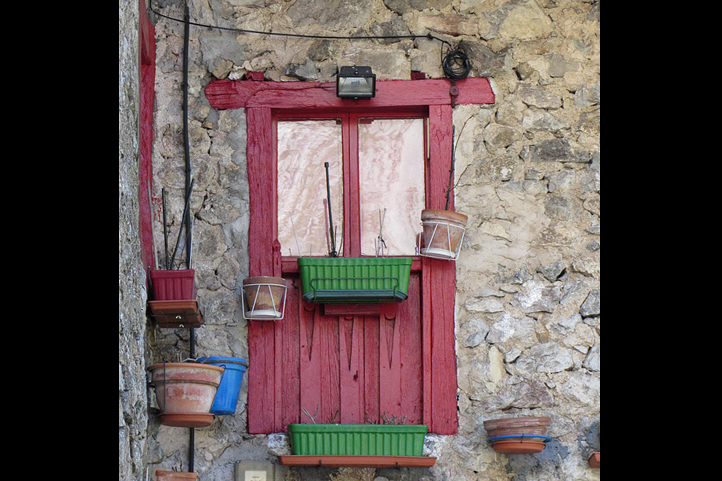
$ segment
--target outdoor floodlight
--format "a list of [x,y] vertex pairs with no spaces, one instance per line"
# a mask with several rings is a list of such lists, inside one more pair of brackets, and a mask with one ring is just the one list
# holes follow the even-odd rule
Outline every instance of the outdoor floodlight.
[[369,99],[375,97],[375,91],[376,75],[372,73],[371,67],[365,66],[350,66],[348,67],[341,67],[337,77],[337,97],[341,98],[360,99]]

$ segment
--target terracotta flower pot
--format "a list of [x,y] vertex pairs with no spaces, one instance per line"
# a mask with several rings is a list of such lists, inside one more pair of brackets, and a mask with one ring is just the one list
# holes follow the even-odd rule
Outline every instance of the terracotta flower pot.
[[243,280],[244,298],[244,318],[248,319],[265,320],[271,320],[282,319],[284,314],[286,291],[286,281],[282,278],[263,276],[249,277]]
[[159,408],[163,412],[160,416],[161,424],[179,427],[204,427],[210,425],[213,420],[213,415],[209,413],[215,397],[224,369],[220,367],[206,364],[188,363],[159,363],[151,366],[147,369],[152,372],[152,383],[156,390],[156,398]]
[[492,446],[496,452],[506,454],[528,454],[541,452],[545,446],[545,440],[549,440],[545,435],[551,420],[549,417],[523,417],[521,418],[509,418],[485,421],[484,426]]
[[156,477],[157,481],[177,481],[196,480],[197,478],[197,473],[178,472],[170,471],[156,470]]
[[484,427],[488,434],[489,438],[501,436],[514,435],[545,435],[548,427],[551,421],[550,417],[523,417],[519,418],[510,418],[484,421]]
[[464,235],[468,217],[463,214],[451,211],[432,209],[422,210],[421,219],[423,226],[423,236],[424,242],[420,249],[420,254],[424,256],[452,260],[457,258]]

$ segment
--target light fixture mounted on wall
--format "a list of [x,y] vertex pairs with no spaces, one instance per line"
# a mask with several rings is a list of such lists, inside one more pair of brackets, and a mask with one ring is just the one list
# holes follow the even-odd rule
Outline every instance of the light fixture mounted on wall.
[[337,78],[337,97],[341,98],[356,99],[367,99],[374,98],[376,90],[375,86],[376,82],[376,75],[372,73],[371,67],[365,66],[346,66],[340,68]]

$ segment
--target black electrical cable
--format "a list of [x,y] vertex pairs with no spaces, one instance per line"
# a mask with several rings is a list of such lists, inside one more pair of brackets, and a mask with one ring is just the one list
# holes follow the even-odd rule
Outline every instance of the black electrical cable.
[[[310,39],[333,40],[367,40],[390,39],[407,39],[426,38],[430,40],[436,40],[450,45],[448,41],[436,37],[429,33],[425,35],[400,35],[378,36],[341,36],[319,35],[296,34],[290,33],[279,33],[218,26],[198,23],[190,21],[189,24],[195,26],[212,29],[228,31],[245,34],[251,34],[300,38]],[[156,15],[174,21],[183,23],[185,21],[158,12],[154,7],[150,10]]]
[[460,45],[455,48],[452,48],[444,57],[442,61],[442,66],[445,74],[449,79],[456,80],[466,79],[471,71],[471,62],[463,46]]
[[[189,39],[190,35],[189,30],[189,8],[186,1],[184,8],[184,39],[183,62],[183,80],[182,84],[183,98],[183,136],[184,146],[185,176],[186,206],[189,202],[192,182],[191,177],[190,142],[189,141],[189,109],[188,96],[189,86],[188,82],[189,58]],[[192,233],[191,214],[190,209],[186,209],[184,220],[186,229],[186,257],[187,269],[191,269],[192,241]]]

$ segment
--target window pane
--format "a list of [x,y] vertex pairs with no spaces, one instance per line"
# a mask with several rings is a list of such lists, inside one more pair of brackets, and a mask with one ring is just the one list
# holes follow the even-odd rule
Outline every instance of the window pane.
[[283,255],[324,256],[328,255],[331,249],[328,219],[325,161],[329,163],[332,213],[336,232],[336,250],[340,252],[343,227],[343,204],[342,125],[335,120],[289,121],[280,120],[278,125],[278,231]]
[[[424,119],[361,119],[359,127],[359,161],[361,212],[361,251],[363,255],[414,255],[416,247],[416,236],[420,231],[420,212],[425,208],[424,167]],[[379,239],[380,231],[385,245]]]

